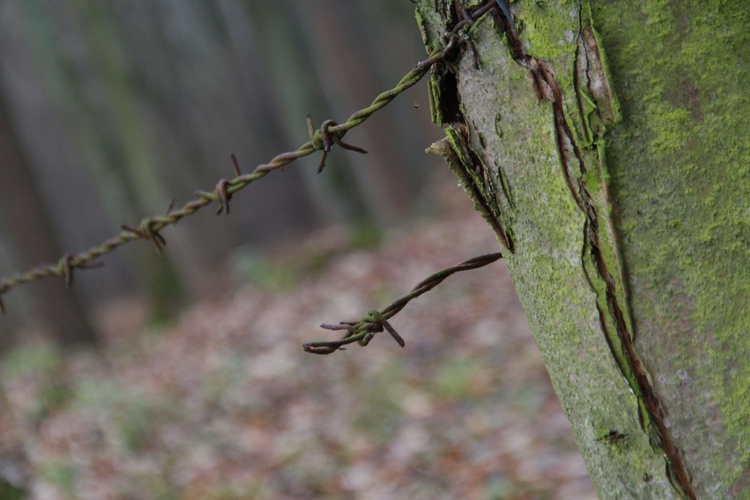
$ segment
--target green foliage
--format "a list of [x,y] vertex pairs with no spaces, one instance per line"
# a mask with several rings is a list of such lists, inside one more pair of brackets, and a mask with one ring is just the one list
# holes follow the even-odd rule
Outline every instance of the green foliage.
[[18,378],[32,380],[38,383],[37,392],[27,408],[24,417],[35,423],[41,422],[50,414],[63,407],[73,398],[74,394],[61,372],[63,359],[62,350],[50,344],[32,344],[19,347],[3,358],[0,367],[3,379]]
[[361,385],[355,390],[359,393],[368,395],[361,402],[362,406],[354,422],[355,426],[372,435],[379,443],[384,444],[390,440],[398,427],[403,417],[401,406],[401,401],[405,391],[404,380],[405,373],[402,365],[393,360],[376,373],[366,385]]
[[255,247],[244,247],[235,251],[229,262],[232,278],[238,283],[249,283],[271,291],[281,292],[292,288],[297,281],[297,274],[292,266],[287,263],[278,262],[264,254]]
[[76,479],[76,466],[72,462],[66,461],[59,461],[45,464],[40,471],[41,476],[52,485],[58,488],[63,492],[70,494],[74,491],[74,487]]
[[29,498],[29,494],[27,490],[22,487],[18,487],[0,478],[0,500],[23,500]]
[[481,363],[471,359],[462,359],[447,359],[443,365],[437,367],[435,378],[435,391],[437,395],[449,401],[454,401],[471,400],[477,397],[477,379],[485,370]]
[[42,344],[36,343],[23,344],[3,357],[0,366],[3,379],[51,373],[60,367],[63,359],[61,351],[51,344],[47,343]]
[[372,249],[378,245],[382,240],[384,234],[383,227],[371,220],[362,220],[355,222],[352,226],[348,246],[350,250]]

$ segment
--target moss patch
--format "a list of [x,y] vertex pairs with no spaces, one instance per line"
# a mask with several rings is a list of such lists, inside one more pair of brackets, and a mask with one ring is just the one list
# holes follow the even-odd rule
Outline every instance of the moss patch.
[[610,139],[608,159],[616,201],[618,228],[625,242],[623,250],[631,280],[631,293],[640,353],[653,373],[661,374],[655,385],[672,416],[685,454],[702,488],[732,485],[750,461],[750,416],[750,356],[750,254],[748,247],[750,228],[750,183],[746,182],[750,158],[750,138],[744,125],[750,106],[746,83],[749,76],[750,10],[745,2],[660,1],[656,2],[599,2],[592,11],[611,58],[615,84],[622,96],[624,119]]

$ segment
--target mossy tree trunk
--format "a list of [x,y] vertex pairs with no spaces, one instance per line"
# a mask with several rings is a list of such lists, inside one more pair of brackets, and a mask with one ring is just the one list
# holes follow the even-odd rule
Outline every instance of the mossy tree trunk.
[[[429,148],[445,159],[497,235],[537,343],[597,490],[603,498],[740,497],[750,486],[750,136],[746,122],[750,112],[750,5],[744,0],[713,1],[681,0],[642,2],[631,0],[520,0],[511,4],[513,27],[497,9],[481,17],[463,33],[469,40],[450,63],[434,69],[431,81],[434,120],[445,128],[447,137]],[[417,16],[428,51],[445,46],[445,35],[461,18],[452,0],[416,0]],[[469,12],[486,2],[464,0]]]

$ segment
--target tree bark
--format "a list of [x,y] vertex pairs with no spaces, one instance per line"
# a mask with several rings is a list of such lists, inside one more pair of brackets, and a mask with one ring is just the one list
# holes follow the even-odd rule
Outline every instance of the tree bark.
[[[428,149],[444,157],[479,210],[497,234],[521,302],[592,479],[602,498],[738,498],[750,485],[750,255],[750,136],[744,123],[750,111],[747,84],[750,68],[750,5],[739,0],[708,4],[697,0],[663,1],[519,1],[512,4],[513,24],[496,8],[466,27],[453,60],[434,69],[430,84],[434,118],[448,136]],[[450,0],[416,0],[417,17],[428,51],[446,46],[445,34],[463,18]],[[470,12],[487,2],[463,1]]]

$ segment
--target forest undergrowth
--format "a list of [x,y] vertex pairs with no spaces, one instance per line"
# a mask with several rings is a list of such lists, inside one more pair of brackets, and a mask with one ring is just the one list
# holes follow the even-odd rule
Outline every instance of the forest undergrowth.
[[368,310],[386,306],[431,273],[480,254],[498,251],[493,234],[452,179],[442,175],[434,188],[441,202],[431,214],[384,233],[377,244],[364,245],[343,228],[330,228],[252,259],[235,259],[231,291],[195,302],[170,324],[156,328],[145,324],[144,306],[137,300],[121,300],[100,311],[98,325],[105,338],[101,356],[83,352],[64,357],[49,344],[36,340],[4,357],[0,366],[6,408],[0,413],[0,466],[4,476],[28,483],[33,498],[596,498],[502,261],[489,267],[457,275],[411,304],[390,322],[407,341],[404,350],[381,333],[365,348],[354,345],[326,357],[304,353],[302,343],[337,338],[316,325],[357,319]]

